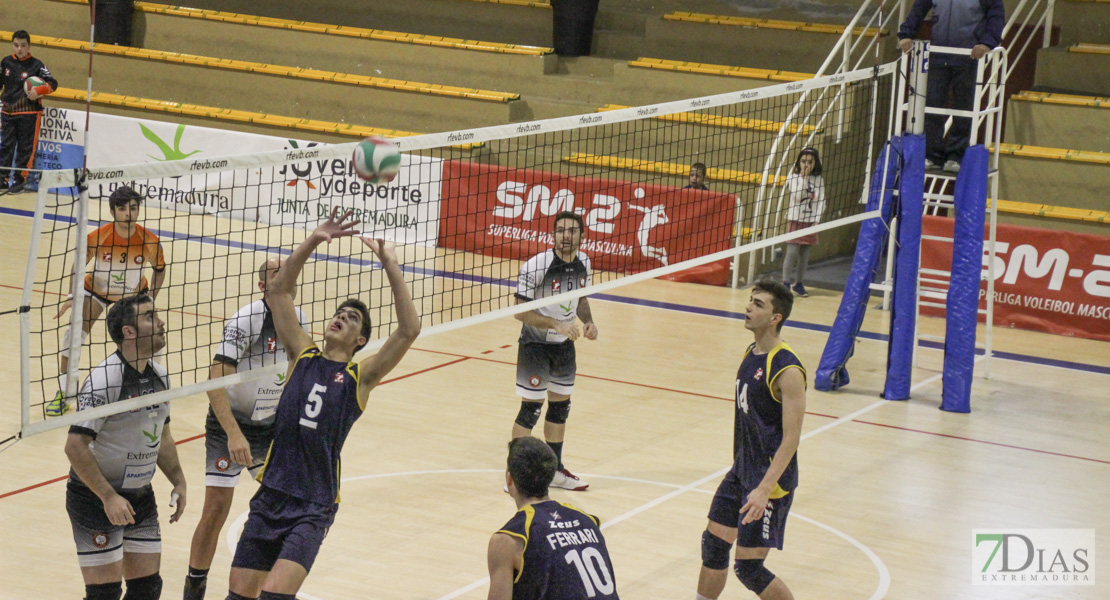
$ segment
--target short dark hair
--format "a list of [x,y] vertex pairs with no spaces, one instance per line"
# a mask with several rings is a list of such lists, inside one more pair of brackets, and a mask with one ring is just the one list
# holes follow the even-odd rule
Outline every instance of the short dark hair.
[[701,162],[696,162],[691,165],[691,170],[695,169],[700,171],[703,175],[707,174],[707,168],[705,164]]
[[141,204],[143,200],[143,196],[130,187],[125,185],[121,185],[117,189],[113,191],[109,198],[109,205],[112,210],[119,207],[128,205],[130,202],[135,201]]
[[787,286],[787,285],[781,282],[772,280],[760,280],[754,284],[752,292],[763,292],[772,295],[772,307],[773,313],[778,314],[782,316],[782,320],[778,323],[776,331],[781,331],[784,324],[791,314],[794,298],[793,294]]
[[811,175],[822,175],[822,164],[817,150],[812,147],[804,147],[799,153],[794,164],[793,173],[800,173],[800,161],[803,156],[810,155],[813,157],[815,163]]
[[566,219],[572,219],[577,223],[580,230],[584,233],[585,229],[584,222],[581,216],[571,211],[561,211],[556,214],[553,224],[553,229],[559,221]]
[[25,30],[18,30],[13,33],[12,37],[13,41],[17,39],[21,39],[26,41],[26,42],[30,43],[30,37],[29,33]]
[[106,326],[109,335],[115,344],[120,344],[124,340],[123,329],[125,325],[137,328],[137,306],[146,303],[153,303],[153,299],[147,293],[143,292],[135,295],[126,297],[112,304],[106,318]]
[[[372,329],[372,325],[368,308],[365,303],[355,298],[349,298],[339,305],[336,312],[345,308],[354,308],[360,313],[362,320],[360,335],[369,341]],[[356,346],[355,352],[357,352],[367,345],[364,343]]]
[[507,462],[507,469],[521,494],[529,498],[542,498],[547,496],[549,485],[554,477],[559,462],[554,452],[546,442],[530,436],[512,439],[508,445],[509,452]]

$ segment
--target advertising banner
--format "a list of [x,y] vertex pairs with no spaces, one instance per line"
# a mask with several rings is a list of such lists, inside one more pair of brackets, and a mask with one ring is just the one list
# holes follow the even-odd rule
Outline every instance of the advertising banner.
[[[727,249],[731,246],[735,201],[733,195],[589,177],[574,177],[534,170],[509,168],[459,161],[444,162],[443,202],[440,217],[439,246],[523,260],[552,247],[553,216],[562,210],[573,211],[584,219],[586,230],[581,248],[591,259],[595,269],[625,273],[640,272]],[[727,263],[719,263],[688,280],[721,284],[727,277]]]
[[[201,168],[216,166],[209,159],[213,157],[281,150],[297,150],[304,162],[261,168],[230,168],[223,172],[123,182],[145,196],[148,203],[177,211],[201,213],[275,225],[312,228],[336,206],[355,210],[355,216],[363,222],[361,229],[406,244],[434,245],[438,234],[438,217],[442,160],[414,155],[403,155],[401,172],[393,182],[381,185],[366,183],[355,174],[349,159],[319,159],[317,150],[325,144],[300,140],[94,113],[89,128],[89,168],[131,164],[183,161]],[[44,118],[39,155],[46,168],[80,168],[85,114],[79,111],[49,108]],[[92,199],[107,198],[120,183],[90,183],[89,194]]]
[[[998,225],[995,262],[994,321],[996,325],[1099,340],[1110,341],[1110,237],[1017,226]],[[952,243],[925,239],[921,258],[922,268],[950,270]],[[953,220],[939,217],[924,217],[923,230],[925,235],[951,237]],[[985,308],[988,255],[984,247],[983,264],[984,268],[980,294],[980,308]],[[922,313],[937,316],[943,314],[939,309],[922,307]]]

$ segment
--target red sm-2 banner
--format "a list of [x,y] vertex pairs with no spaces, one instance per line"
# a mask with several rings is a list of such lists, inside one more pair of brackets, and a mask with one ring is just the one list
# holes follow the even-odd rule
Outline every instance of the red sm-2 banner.
[[[1017,226],[998,225],[995,263],[994,324],[1071,336],[1110,341],[1110,237]],[[927,240],[923,245],[921,264],[923,268],[950,270],[952,247],[950,243]],[[938,217],[924,217],[923,230],[924,235],[952,237],[952,220]],[[984,269],[980,293],[980,308],[985,307],[987,268],[989,258],[984,247],[983,265]],[[922,309],[925,314],[939,314],[939,309]]]
[[[731,248],[735,198],[728,194],[589,177],[573,177],[537,170],[509,168],[461,161],[445,161],[444,166],[438,245],[443,247],[523,260],[552,247],[553,216],[566,209],[583,217],[586,227],[582,249],[591,259],[594,269],[625,273],[641,272]],[[727,279],[727,262],[720,261],[691,273],[684,272],[678,279],[723,285]]]

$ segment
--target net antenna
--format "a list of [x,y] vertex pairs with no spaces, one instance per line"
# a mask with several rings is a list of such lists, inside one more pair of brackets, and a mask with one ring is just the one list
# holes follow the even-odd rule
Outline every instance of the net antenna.
[[[893,64],[738,92],[547,120],[394,139],[404,153],[399,177],[387,185],[359,180],[349,160],[355,144],[321,145],[269,137],[275,150],[240,156],[191,156],[183,160],[141,163],[142,152],[129,164],[117,166],[93,152],[87,172],[46,171],[37,198],[21,317],[22,435],[28,435],[249,380],[276,376],[284,367],[274,365],[208,381],[208,371],[226,319],[259,296],[256,272],[266,258],[286,255],[336,206],[354,210],[364,234],[395,240],[426,337],[657,277],[728,285],[731,260],[805,234],[834,230],[877,216],[858,205],[874,143],[887,130],[886,107],[876,100],[893,82],[898,65]],[[86,249],[81,245],[93,227],[112,221],[105,200],[120,185],[128,185],[145,198],[139,223],[160,240],[169,267],[156,306],[167,322],[169,344],[161,361],[171,374],[172,390],[46,420],[43,405],[57,391],[57,359],[64,327],[52,318],[68,294],[83,300]],[[320,248],[303,270],[297,300],[316,339],[340,300],[356,296],[369,304],[376,331],[364,352],[374,352],[396,325],[388,284],[372,252],[356,240],[344,239]],[[753,235],[760,225],[777,232],[785,220],[785,207],[759,199],[785,178],[767,172],[772,158],[795,138],[820,147],[829,206],[821,222],[792,233]],[[583,219],[586,230],[580,250],[590,258],[593,270],[591,285],[554,290],[558,295],[517,305],[513,294],[525,260],[551,249],[555,214],[567,209]],[[67,394],[115,348],[98,322],[79,356],[80,336],[71,336],[73,356]],[[821,117],[802,127],[787,124],[792,114],[830,114],[833,106],[843,107],[834,144]],[[684,189],[691,164],[707,163],[710,190]],[[89,203],[73,202],[70,189],[83,183]],[[77,305],[69,325],[79,332]],[[756,268],[775,269],[767,259]],[[836,102],[822,99],[836,90]]]

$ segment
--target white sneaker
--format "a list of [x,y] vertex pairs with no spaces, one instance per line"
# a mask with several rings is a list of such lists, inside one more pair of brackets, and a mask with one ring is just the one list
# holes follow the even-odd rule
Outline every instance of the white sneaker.
[[574,491],[583,491],[587,489],[589,484],[573,474],[567,469],[563,468],[556,471],[550,487],[554,487]]
[[960,162],[953,160],[947,160],[944,165],[943,169],[945,172],[956,173],[960,172]]
[[941,168],[941,166],[931,160],[927,159],[925,161],[925,170],[937,170]]

